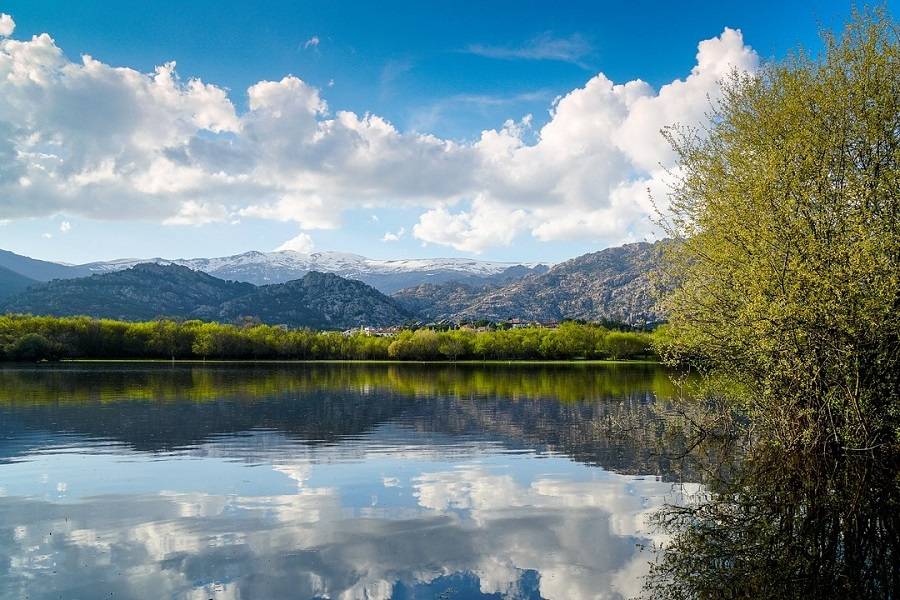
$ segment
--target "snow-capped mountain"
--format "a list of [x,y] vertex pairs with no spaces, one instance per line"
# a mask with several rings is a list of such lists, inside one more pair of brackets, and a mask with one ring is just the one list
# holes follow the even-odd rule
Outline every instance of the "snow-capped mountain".
[[80,265],[80,269],[95,273],[105,273],[129,268],[140,263],[177,264],[221,278],[258,284],[281,283],[300,278],[310,271],[332,273],[348,278],[362,281],[385,293],[391,293],[404,288],[427,283],[437,284],[452,281],[467,283],[503,283],[515,280],[532,273],[546,271],[548,267],[540,264],[487,261],[464,258],[377,260],[350,253],[336,252],[319,252],[308,254],[291,251],[264,252],[253,251],[227,257],[182,259],[121,259]]

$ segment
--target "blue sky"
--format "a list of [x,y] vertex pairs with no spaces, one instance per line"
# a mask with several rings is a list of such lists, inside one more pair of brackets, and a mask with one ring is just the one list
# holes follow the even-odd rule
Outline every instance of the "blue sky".
[[[555,261],[653,234],[642,222],[641,194],[662,184],[654,165],[668,166],[666,153],[654,150],[656,122],[647,123],[626,92],[608,99],[602,82],[588,83],[600,73],[614,85],[643,80],[639,93],[672,119],[690,123],[704,107],[688,106],[712,79],[701,73],[691,80],[701,40],[713,40],[707,55],[736,57],[737,67],[748,70],[799,45],[817,51],[819,27],[837,27],[850,16],[850,3],[709,3],[347,2],[126,2],[5,0],[0,9],[16,22],[8,40],[26,41],[46,31],[71,67],[46,63],[59,77],[16,81],[2,94],[28,102],[37,85],[46,101],[25,121],[13,100],[0,108],[0,131],[19,156],[44,156],[59,147],[60,172],[47,182],[36,181],[47,165],[22,163],[13,175],[0,171],[0,247],[38,257],[73,262],[128,256],[208,256],[276,248],[293,238],[295,248],[348,251],[382,258],[475,255],[495,259]],[[104,68],[127,67],[145,75],[169,61],[177,62],[179,100],[148,100],[128,86],[140,84],[111,70],[87,69],[81,55],[89,55]],[[223,91],[235,116],[223,115],[219,97],[213,125],[204,117],[183,131],[184,111],[169,118],[165,110],[204,112],[214,101],[193,96],[183,87],[194,77]],[[248,88],[262,81],[283,82],[257,95],[270,120],[250,127]],[[285,101],[282,91],[308,108],[294,116],[271,103]],[[143,119],[145,130],[118,127],[123,114]],[[339,111],[351,111],[356,119],[336,133]],[[64,118],[79,120],[63,137],[53,140]],[[160,171],[159,160],[175,160],[181,172]],[[621,119],[614,131],[596,127],[599,119]],[[232,166],[234,160],[254,160],[254,172]],[[361,143],[373,153],[348,160]],[[495,132],[503,144],[488,144],[484,130]],[[688,83],[661,94],[659,89],[678,80]],[[197,148],[206,140],[211,149],[200,160]],[[743,37],[727,37],[725,28],[739,29]],[[376,128],[364,123],[367,114],[377,116]],[[554,99],[572,94],[571,102],[554,105]],[[77,97],[69,93],[76,85],[85,87]],[[282,79],[293,74],[301,85]]]

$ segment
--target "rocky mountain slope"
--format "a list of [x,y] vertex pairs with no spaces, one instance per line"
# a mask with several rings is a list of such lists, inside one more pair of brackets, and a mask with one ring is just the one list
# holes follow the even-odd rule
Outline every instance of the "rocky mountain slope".
[[[45,262],[0,252],[0,268],[4,259],[21,268],[28,267],[43,277],[89,269],[102,273],[93,277],[51,282],[0,303],[0,309],[48,314],[83,314],[131,319],[147,319],[163,315],[231,321],[250,316],[269,323],[326,328],[396,325],[413,321],[503,321],[511,319],[545,322],[573,319],[622,322],[636,325],[657,322],[663,317],[655,306],[649,275],[658,267],[663,242],[630,244],[581,256],[549,268],[543,266],[458,259],[377,261],[346,253],[299,254],[294,252],[252,253],[219,259],[194,259],[187,261],[194,269],[168,261],[126,267],[134,261],[119,261],[74,267]],[[259,286],[225,281],[219,276],[258,281],[280,280],[292,274],[297,276],[289,281]],[[365,283],[390,290],[405,282],[415,284],[393,293],[391,299]]]
[[395,293],[391,296],[405,309],[417,315],[423,320],[429,322],[455,319],[486,294],[495,291],[502,286],[496,285],[472,285],[453,281],[439,284],[428,283],[404,289]]
[[252,316],[268,323],[279,323],[291,326],[304,326],[327,329],[367,326],[389,326],[413,320],[413,315],[402,308],[395,301],[362,282],[342,278],[333,274],[321,273],[314,271],[295,281],[259,287],[251,294],[226,302],[220,307],[217,318],[224,321],[235,321],[245,316]]
[[544,274],[531,275],[503,286],[487,286],[480,288],[450,284],[435,286],[422,285],[400,291],[393,296],[409,310],[415,310],[430,320],[473,321],[483,319],[494,321],[513,319],[544,322],[566,319],[605,320],[634,324],[641,324],[659,321],[662,317],[655,305],[649,276],[659,265],[663,242],[652,243],[636,243],[584,255],[557,265]]
[[247,317],[267,323],[301,327],[339,329],[362,325],[388,325],[408,321],[411,316],[393,300],[361,282],[345,280],[334,275],[311,273],[296,281],[259,287],[247,283],[226,281],[180,265],[138,264],[130,269],[75,279],[57,280],[38,285],[0,302],[0,311],[52,315],[83,315],[130,320],[147,320],[159,317],[197,318],[233,322]]
[[183,267],[142,264],[124,271],[73,279],[60,279],[34,286],[25,292],[7,299],[3,305],[4,311],[48,315],[83,315],[131,320],[146,320],[161,316],[184,317],[213,314],[218,306],[227,301],[253,292],[256,288],[249,284],[224,281]]

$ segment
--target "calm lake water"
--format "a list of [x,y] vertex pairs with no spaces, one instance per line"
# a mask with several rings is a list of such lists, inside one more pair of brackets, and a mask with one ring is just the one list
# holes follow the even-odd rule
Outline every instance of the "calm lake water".
[[655,411],[673,392],[667,373],[655,366],[392,366],[304,365],[261,366],[74,366],[0,367],[0,598],[537,598],[560,599],[628,597],[638,593],[650,554],[639,547],[659,540],[646,524],[648,516],[665,503],[679,503],[694,477],[665,454],[675,442],[661,431]]

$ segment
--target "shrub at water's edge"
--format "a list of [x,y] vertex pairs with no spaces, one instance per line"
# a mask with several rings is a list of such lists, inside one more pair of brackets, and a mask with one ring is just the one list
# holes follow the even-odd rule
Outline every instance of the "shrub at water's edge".
[[724,94],[703,131],[668,131],[680,161],[671,196],[670,296],[667,302],[669,325],[657,334],[657,347],[666,359],[695,366],[707,376],[698,393],[685,395],[690,426],[705,434],[726,423],[739,423],[744,433],[739,469],[706,469],[705,487],[685,506],[665,508],[652,520],[670,537],[660,548],[645,584],[644,596],[655,599],[772,598],[896,598],[900,592],[897,563],[900,552],[900,397],[900,49],[897,24],[883,10],[860,13],[840,37],[826,36],[824,56],[816,60],[799,55],[751,75],[734,75],[724,85]]
[[238,326],[192,320],[180,322],[168,320],[130,322],[84,317],[40,317],[20,315],[0,316],[0,359],[28,361],[47,359],[148,359],[334,360],[544,360],[653,358],[650,334],[644,332],[616,331],[598,325],[567,322],[555,328],[535,327],[479,331],[464,328],[446,331],[427,329],[403,330],[385,335],[374,335],[361,332],[321,332],[264,325]]
[[662,353],[749,384],[746,408],[768,421],[785,445],[793,442],[798,422],[812,431],[825,431],[850,447],[869,448],[896,441],[891,423],[898,418],[897,391],[900,387],[900,60],[896,24],[879,12],[858,16],[841,38],[825,37],[825,55],[818,61],[799,55],[781,64],[770,64],[753,76],[735,75],[724,84],[724,92],[702,136],[691,130],[668,131],[681,162],[672,192],[669,231],[677,242],[667,247],[673,293],[665,302],[669,319]]

